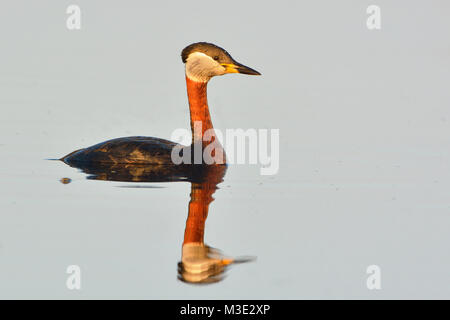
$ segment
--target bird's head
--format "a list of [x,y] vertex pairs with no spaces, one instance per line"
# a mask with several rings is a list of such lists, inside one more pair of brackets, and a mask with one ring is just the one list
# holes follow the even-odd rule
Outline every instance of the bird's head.
[[186,68],[186,76],[192,80],[199,82],[208,82],[212,77],[229,73],[238,73],[252,75],[260,75],[259,72],[240,63],[234,60],[228,52],[222,48],[213,44],[204,42],[199,42],[190,45],[183,49],[181,56]]

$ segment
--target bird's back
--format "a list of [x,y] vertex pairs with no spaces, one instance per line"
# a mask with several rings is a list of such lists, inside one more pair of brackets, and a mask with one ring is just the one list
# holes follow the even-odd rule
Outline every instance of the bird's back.
[[178,144],[168,140],[151,137],[134,136],[130,137],[118,138],[110,140],[82,149],[75,151],[60,159],[68,164],[81,163],[97,163],[120,164],[134,163],[135,164],[172,164],[171,155],[172,149]]

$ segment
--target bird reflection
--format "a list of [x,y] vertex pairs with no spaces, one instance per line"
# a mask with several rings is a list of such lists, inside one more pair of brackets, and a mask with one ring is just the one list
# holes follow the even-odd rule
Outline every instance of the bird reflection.
[[[206,245],[204,241],[205,224],[208,214],[210,203],[214,200],[213,195],[222,181],[227,167],[223,165],[158,165],[114,164],[110,165],[106,164],[98,165],[77,163],[68,165],[80,169],[88,175],[87,179],[130,182],[165,182],[186,181],[191,183],[191,191],[181,256],[181,260],[178,264],[178,279],[184,282],[199,284],[213,283],[223,280],[225,272],[230,265],[254,260],[254,257],[243,257],[235,258],[225,255],[219,250]],[[68,178],[64,178],[60,182],[69,184]]]

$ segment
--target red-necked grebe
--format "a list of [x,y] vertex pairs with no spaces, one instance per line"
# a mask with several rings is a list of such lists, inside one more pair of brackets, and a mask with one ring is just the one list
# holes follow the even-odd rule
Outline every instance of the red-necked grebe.
[[[199,41],[184,48],[181,54],[182,60],[185,65],[186,82],[190,111],[190,116],[193,144],[199,141],[203,145],[215,140],[215,135],[210,132],[214,132],[207,101],[207,83],[212,77],[229,73],[238,73],[252,75],[260,75],[260,73],[235,61],[227,51],[213,44]],[[90,147],[73,152],[60,159],[69,164],[102,164],[173,164],[171,157],[171,150],[178,144],[161,138],[134,136],[109,140]],[[209,141],[204,141],[203,135],[209,129],[210,137]],[[201,122],[201,131],[194,130],[194,123]]]

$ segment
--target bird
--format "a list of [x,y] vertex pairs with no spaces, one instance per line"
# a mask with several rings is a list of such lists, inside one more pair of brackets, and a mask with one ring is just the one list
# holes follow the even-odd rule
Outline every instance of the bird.
[[210,79],[216,76],[233,73],[252,75],[261,75],[261,73],[236,61],[226,50],[212,43],[204,42],[198,42],[189,45],[182,50],[181,57],[185,67],[185,76],[190,115],[190,122],[192,133],[192,144],[188,146],[183,146],[177,143],[161,138],[137,136],[117,138],[102,142],[89,147],[74,151],[59,159],[69,165],[76,167],[90,165],[129,165],[133,164],[140,165],[173,165],[172,152],[176,147],[181,157],[189,151],[188,163],[193,156],[191,152],[193,147],[197,145],[204,149],[209,143],[215,143],[215,147],[212,153],[213,158],[207,164],[226,164],[226,157],[223,149],[216,137],[212,123],[207,98],[207,85]]

